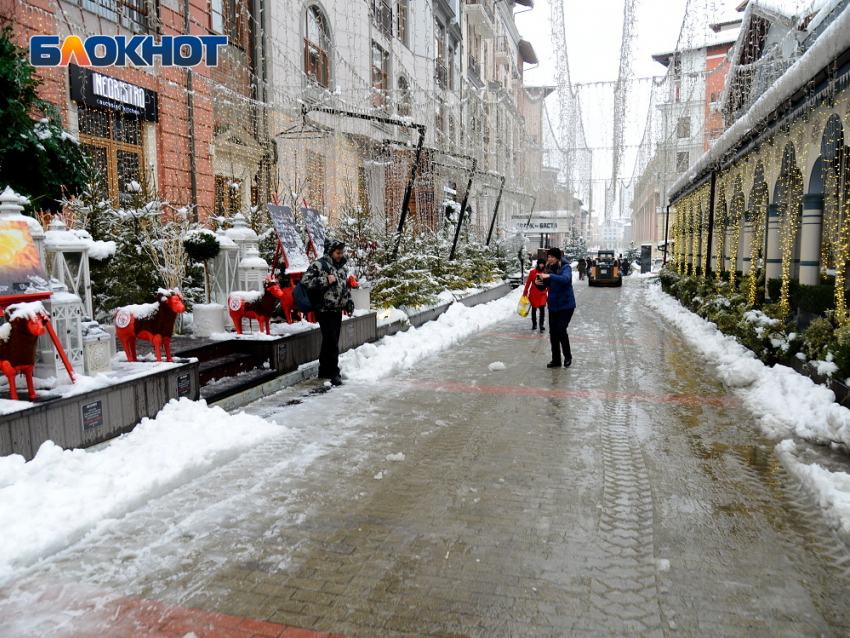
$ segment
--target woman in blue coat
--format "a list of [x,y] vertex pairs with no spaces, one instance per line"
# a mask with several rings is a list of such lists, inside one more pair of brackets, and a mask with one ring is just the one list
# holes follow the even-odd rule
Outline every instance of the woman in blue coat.
[[547,368],[560,368],[563,362],[563,367],[569,367],[572,362],[570,345],[567,330],[576,307],[576,303],[572,283],[572,270],[567,260],[563,258],[560,248],[554,247],[547,250],[547,272],[542,273],[538,276],[548,284],[549,293],[547,303],[549,312],[550,340],[552,355],[552,360],[547,364]]

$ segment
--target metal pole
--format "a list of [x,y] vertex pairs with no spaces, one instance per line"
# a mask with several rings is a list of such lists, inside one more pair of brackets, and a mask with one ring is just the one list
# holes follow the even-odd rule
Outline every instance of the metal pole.
[[663,259],[662,263],[666,266],[667,260],[668,238],[669,217],[670,213],[670,203],[666,207],[665,227],[664,234]]
[[458,217],[457,226],[452,248],[450,252],[449,259],[451,261],[455,259],[456,248],[460,235],[467,204],[473,181],[477,165],[477,160],[472,157],[472,165],[470,170],[467,188],[461,205],[461,209]]
[[409,210],[409,205],[412,194],[413,187],[418,169],[425,136],[425,125],[417,125],[419,133],[419,138],[410,177],[407,185],[402,205],[402,209],[397,233],[396,243],[392,255],[392,259],[396,260],[402,236],[404,226]]
[[[192,218],[196,223],[199,219],[198,210],[197,158],[196,155],[196,140],[194,118],[194,103],[193,70],[187,67],[187,118],[188,128],[187,132],[189,145],[190,183],[191,197],[193,208]],[[190,0],[184,0],[184,33],[188,35],[190,32]]]
[[499,207],[506,179],[505,176],[500,176],[501,183],[494,209],[492,218],[486,242],[486,245],[489,246],[497,217]]

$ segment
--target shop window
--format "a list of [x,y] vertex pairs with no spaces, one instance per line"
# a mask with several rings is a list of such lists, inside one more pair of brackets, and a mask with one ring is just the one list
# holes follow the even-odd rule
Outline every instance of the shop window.
[[103,193],[110,197],[117,197],[121,204],[127,203],[134,192],[128,185],[133,181],[141,183],[144,164],[142,122],[138,119],[126,117],[122,113],[79,106],[78,114],[80,141],[91,160],[98,169],[102,177]]
[[306,13],[304,61],[306,75],[323,87],[329,87],[329,53],[331,45],[329,26],[324,14],[316,5],[309,6]]

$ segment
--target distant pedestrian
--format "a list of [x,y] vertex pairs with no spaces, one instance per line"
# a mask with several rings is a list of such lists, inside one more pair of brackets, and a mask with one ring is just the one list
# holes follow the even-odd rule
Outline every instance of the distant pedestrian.
[[545,315],[548,290],[542,282],[538,287],[537,280],[537,275],[545,271],[546,260],[538,257],[536,267],[529,271],[525,285],[523,296],[528,297],[531,307],[532,330],[537,329],[537,316],[539,310],[539,319],[540,331],[543,332],[545,327]]
[[547,250],[547,271],[537,276],[548,284],[549,291],[547,302],[549,311],[550,333],[550,340],[552,355],[552,360],[547,364],[547,368],[557,368],[561,366],[569,367],[572,362],[570,345],[567,330],[576,307],[576,303],[572,283],[572,270],[567,260],[563,258],[560,248],[554,247]]
[[322,308],[315,313],[321,330],[322,340],[319,358],[318,377],[329,379],[333,385],[342,385],[341,372],[338,363],[342,315],[342,310],[353,311],[353,305],[344,255],[345,244],[340,239],[328,238],[325,242],[324,255],[312,263],[301,279],[302,285],[307,289],[323,291]]
[[585,258],[581,257],[578,261],[577,265],[577,269],[579,274],[579,280],[585,280],[585,275],[587,268],[587,262]]

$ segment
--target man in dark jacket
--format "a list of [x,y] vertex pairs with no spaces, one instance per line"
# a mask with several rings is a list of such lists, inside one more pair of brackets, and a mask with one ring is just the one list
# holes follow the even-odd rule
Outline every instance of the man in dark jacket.
[[569,367],[572,362],[570,345],[567,330],[575,309],[576,305],[572,282],[572,270],[567,260],[562,257],[561,249],[552,246],[547,252],[547,271],[538,276],[549,285],[549,291],[547,303],[549,312],[550,340],[552,355],[552,360],[547,364],[547,368],[561,368],[562,355],[563,351],[563,367]]
[[343,385],[338,362],[342,315],[343,310],[353,311],[353,303],[351,298],[347,271],[345,267],[346,260],[343,256],[345,245],[340,239],[328,238],[325,242],[325,254],[310,265],[301,280],[303,286],[308,289],[323,291],[323,306],[316,314],[322,336],[322,341],[319,358],[318,377],[330,379],[333,385]]

